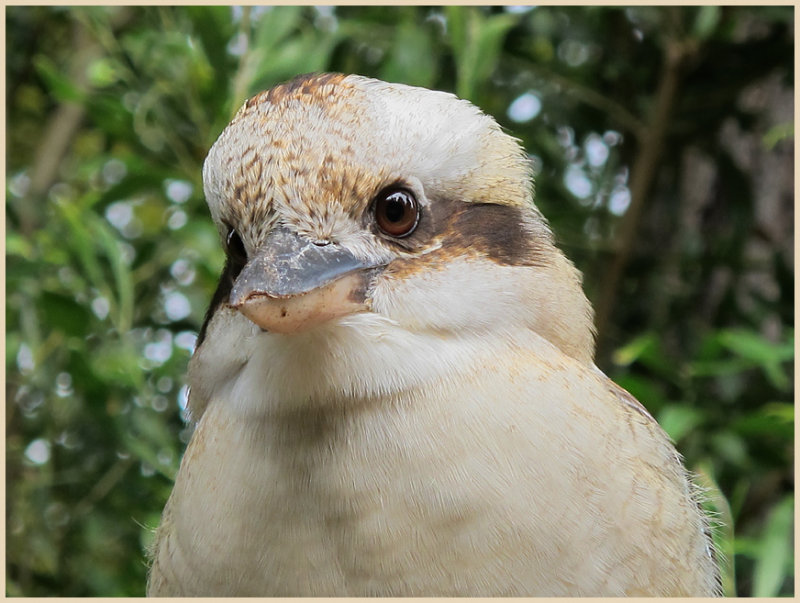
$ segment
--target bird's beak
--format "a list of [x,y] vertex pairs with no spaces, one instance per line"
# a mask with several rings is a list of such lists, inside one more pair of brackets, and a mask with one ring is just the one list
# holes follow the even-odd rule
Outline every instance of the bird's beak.
[[336,244],[317,245],[280,225],[269,234],[260,248],[244,267],[234,283],[228,303],[261,328],[270,332],[289,333],[301,331],[331,319],[367,310],[367,292],[375,275],[383,265],[360,260],[347,250]]

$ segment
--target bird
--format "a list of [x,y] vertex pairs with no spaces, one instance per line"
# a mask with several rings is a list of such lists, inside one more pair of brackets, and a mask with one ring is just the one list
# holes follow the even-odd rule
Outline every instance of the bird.
[[595,366],[593,315],[579,272],[556,245],[552,230],[534,202],[531,162],[520,142],[472,103],[445,92],[334,72],[298,76],[246,100],[211,148],[202,167],[204,194],[227,258],[188,367],[188,410],[194,429],[154,537],[146,591],[153,596],[719,596],[720,576],[702,491],[693,481],[673,443],[644,406]]

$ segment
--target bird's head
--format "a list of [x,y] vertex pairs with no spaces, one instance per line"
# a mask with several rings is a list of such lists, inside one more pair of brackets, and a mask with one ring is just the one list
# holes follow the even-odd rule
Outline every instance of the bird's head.
[[[203,171],[205,194],[228,257],[224,272],[201,333],[189,380],[204,400],[214,395],[211,381],[227,380],[257,356],[274,369],[276,362],[306,385],[307,395],[325,395],[325,382],[338,392],[388,391],[404,382],[400,375],[370,387],[382,369],[425,373],[426,354],[448,356],[436,347],[514,335],[519,330],[532,331],[575,358],[591,363],[593,352],[590,308],[580,288],[580,275],[553,244],[551,231],[533,203],[529,161],[516,140],[504,133],[494,120],[469,103],[450,94],[354,76],[325,74],[304,76],[255,96],[244,104],[209,152]],[[404,356],[416,356],[419,367],[405,365]]]

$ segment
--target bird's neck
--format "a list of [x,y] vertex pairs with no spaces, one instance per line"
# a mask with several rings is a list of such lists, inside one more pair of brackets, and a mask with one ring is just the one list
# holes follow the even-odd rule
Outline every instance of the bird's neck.
[[[210,323],[208,336],[190,361],[190,413],[198,420],[209,400],[222,399],[242,416],[260,415],[302,408],[332,407],[340,404],[349,407],[404,394],[417,389],[459,380],[476,371],[498,370],[497,362],[513,357],[513,349],[531,349],[545,342],[584,364],[593,363],[593,335],[591,327],[591,308],[581,289],[578,271],[558,252],[545,267],[527,267],[507,271],[500,286],[512,296],[504,304],[479,308],[486,321],[480,328],[434,329],[432,325],[408,326],[377,313],[354,314],[302,333],[291,335],[263,333],[237,312],[219,315]],[[449,307],[425,309],[429,314],[459,307],[455,300]],[[468,325],[469,316],[457,319]]]

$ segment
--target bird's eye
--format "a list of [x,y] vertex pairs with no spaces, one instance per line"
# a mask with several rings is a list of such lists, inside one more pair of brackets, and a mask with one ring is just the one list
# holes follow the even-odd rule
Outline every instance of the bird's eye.
[[413,195],[407,190],[395,188],[390,188],[383,191],[376,197],[373,210],[378,228],[384,233],[393,237],[400,238],[410,235],[415,229],[418,224],[420,216],[420,207]]
[[234,228],[230,228],[226,238],[226,243],[227,251],[231,258],[238,263],[245,264],[247,260],[247,253],[242,239]]

